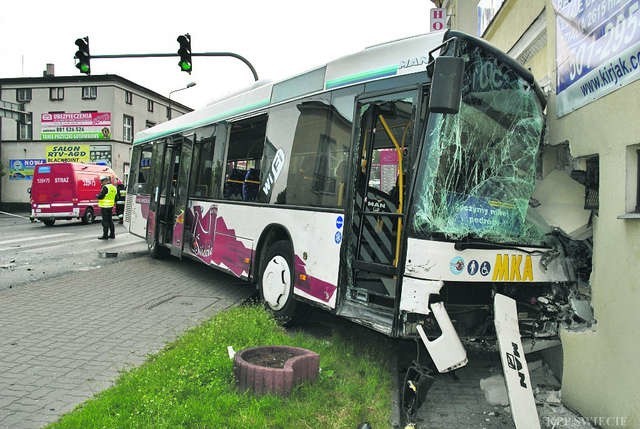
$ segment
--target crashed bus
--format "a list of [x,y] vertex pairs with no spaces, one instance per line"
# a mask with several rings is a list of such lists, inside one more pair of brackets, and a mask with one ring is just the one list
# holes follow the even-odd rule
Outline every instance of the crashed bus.
[[533,203],[545,125],[545,98],[528,70],[484,41],[457,31],[442,31],[377,45],[280,82],[261,82],[183,116],[139,132],[134,141],[124,221],[130,233],[146,238],[151,256],[171,255],[191,258],[256,284],[265,306],[284,322],[295,318],[300,302],[314,305],[392,337],[417,339],[426,349],[439,372],[447,372],[467,364],[467,347],[496,347],[495,311],[508,311],[493,302],[497,296],[505,299],[515,323],[516,355],[558,343],[558,328],[587,325],[591,321],[575,309],[589,307],[588,297],[579,291],[586,275],[576,268],[573,252],[583,246],[546,224]]

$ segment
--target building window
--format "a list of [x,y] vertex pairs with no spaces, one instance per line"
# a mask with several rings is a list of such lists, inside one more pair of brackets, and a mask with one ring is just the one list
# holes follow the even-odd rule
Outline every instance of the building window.
[[123,138],[125,141],[129,141],[129,142],[133,140],[133,136],[134,118],[130,116],[124,114],[123,119]]
[[32,118],[31,113],[27,113],[24,118],[24,122],[20,121],[17,122],[17,140],[33,140]]
[[477,8],[478,26],[477,31],[479,36],[483,35],[485,31],[501,7],[505,0],[479,0]]
[[170,106],[167,106],[166,113],[166,115],[167,119],[171,119],[172,117],[172,110]]
[[152,121],[146,120],[145,126],[146,128],[150,128],[156,125],[156,123]]
[[640,213],[640,149],[636,149],[636,154],[636,196],[635,213]]
[[64,88],[50,88],[50,95],[49,97],[51,101],[60,101],[64,99]]
[[97,87],[95,86],[89,86],[87,87],[82,87],[82,99],[96,99],[97,97]]
[[17,89],[16,90],[16,101],[19,102],[27,102],[31,101],[32,97],[32,92],[31,88],[19,88]]
[[[626,162],[625,175],[626,179],[625,200],[625,214],[633,214],[632,218],[636,218],[640,216],[640,144],[627,146],[626,151]],[[621,218],[625,218],[624,214]]]
[[154,101],[152,100],[148,100],[148,112],[153,112],[154,110]]
[[132,104],[132,96],[133,96],[132,92],[128,91],[125,91],[125,103],[128,104]]

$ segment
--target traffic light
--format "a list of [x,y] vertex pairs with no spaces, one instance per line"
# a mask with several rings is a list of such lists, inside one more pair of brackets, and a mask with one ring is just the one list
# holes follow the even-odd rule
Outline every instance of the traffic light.
[[191,46],[191,36],[187,33],[178,37],[177,40],[180,46],[178,52],[177,52],[180,57],[179,63],[178,64],[181,70],[191,74],[192,68],[192,64],[191,53],[192,55]]
[[79,38],[74,42],[78,46],[78,50],[75,54],[74,58],[78,60],[75,66],[79,69],[81,73],[90,74],[90,60],[89,41],[88,36],[83,38]]

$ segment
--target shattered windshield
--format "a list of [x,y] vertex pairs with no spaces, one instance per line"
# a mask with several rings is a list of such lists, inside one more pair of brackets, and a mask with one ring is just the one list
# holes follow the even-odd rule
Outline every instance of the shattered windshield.
[[542,108],[533,87],[509,67],[494,56],[478,47],[462,40],[465,63],[465,71],[460,111],[456,114],[431,114],[416,180],[414,204],[413,230],[420,235],[454,240],[471,237],[504,243],[539,244],[542,234],[537,226],[527,219],[530,198],[535,188],[536,164],[544,122]]

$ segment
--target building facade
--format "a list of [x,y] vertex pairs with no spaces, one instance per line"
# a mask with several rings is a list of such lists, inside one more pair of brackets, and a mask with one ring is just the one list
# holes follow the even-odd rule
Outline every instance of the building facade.
[[124,182],[128,177],[131,148],[135,132],[193,110],[188,107],[117,75],[71,76],[54,76],[51,64],[42,77],[9,78],[0,79],[0,164],[2,168],[0,180],[0,204],[6,208],[29,209],[29,190],[34,167],[37,163],[71,161],[109,165]]
[[[541,197],[555,198],[556,207],[548,213],[567,232],[592,244],[589,282],[585,285],[589,290],[595,322],[591,329],[579,332],[566,330],[561,335],[563,353],[562,398],[564,403],[601,427],[640,427],[639,363],[640,342],[636,341],[640,317],[637,307],[640,303],[640,75],[640,1],[622,0],[608,2],[544,0],[505,0],[481,36],[531,69],[548,97],[547,116],[548,129],[543,150],[540,177]],[[544,196],[545,182],[551,183]],[[465,2],[453,1],[458,7]]]

